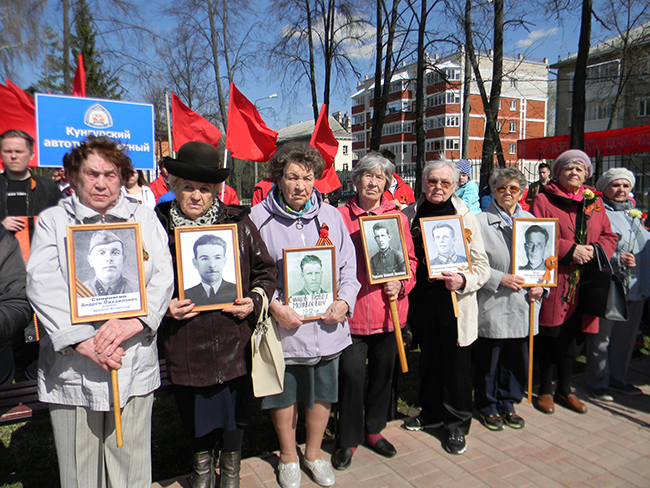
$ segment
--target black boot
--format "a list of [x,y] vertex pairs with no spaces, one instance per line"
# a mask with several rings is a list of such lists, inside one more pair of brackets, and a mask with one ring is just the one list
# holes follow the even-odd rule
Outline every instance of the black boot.
[[193,488],[215,488],[216,481],[215,464],[214,455],[212,450],[202,452],[194,453],[194,471]]
[[240,488],[240,476],[239,478],[241,459],[241,451],[233,452],[224,452],[222,451],[220,455],[220,488]]

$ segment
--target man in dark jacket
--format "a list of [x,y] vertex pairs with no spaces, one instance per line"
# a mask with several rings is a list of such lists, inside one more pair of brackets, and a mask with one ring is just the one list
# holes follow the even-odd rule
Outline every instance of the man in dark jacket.
[[26,283],[26,274],[24,262],[17,239],[8,231],[0,225],[0,373],[0,385],[12,383],[14,376],[13,340],[25,329],[32,315],[32,310],[27,300],[25,291]]
[[[0,176],[0,220],[5,229],[15,234],[21,243],[25,261],[27,259],[34,228],[35,217],[43,210],[57,204],[62,196],[57,184],[51,180],[32,174],[29,168],[29,163],[34,157],[34,140],[28,133],[18,130],[10,130],[0,135],[0,154],[5,170]],[[38,354],[38,335],[33,322],[26,330],[25,339],[16,341],[16,362],[20,369],[24,369],[27,379],[36,379]]]

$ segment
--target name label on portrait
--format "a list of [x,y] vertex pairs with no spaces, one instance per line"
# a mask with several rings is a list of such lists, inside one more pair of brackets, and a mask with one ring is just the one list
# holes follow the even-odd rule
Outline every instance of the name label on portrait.
[[87,317],[101,314],[126,312],[131,311],[139,311],[141,307],[140,293],[128,293],[117,295],[88,297],[88,298],[79,297],[77,300],[79,311],[79,317]]

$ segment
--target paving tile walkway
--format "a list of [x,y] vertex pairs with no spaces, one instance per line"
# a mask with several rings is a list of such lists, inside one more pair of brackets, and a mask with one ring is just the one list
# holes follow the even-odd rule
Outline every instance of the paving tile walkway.
[[[641,358],[632,362],[628,379],[643,389],[643,396],[631,396],[614,392],[615,403],[590,400],[583,375],[576,377],[576,392],[580,398],[587,401],[589,412],[581,416],[557,405],[554,415],[545,415],[524,401],[517,411],[526,421],[526,428],[519,431],[507,428],[499,432],[490,432],[474,418],[467,441],[467,452],[460,456],[449,455],[442,449],[443,431],[408,432],[401,427],[402,421],[391,422],[383,434],[397,447],[398,455],[392,459],[386,459],[363,447],[358,448],[348,471],[336,472],[336,486],[343,488],[457,487],[462,488],[485,487],[505,488],[510,487],[585,487],[594,488],[633,487],[650,488],[650,358]],[[263,457],[246,459],[242,464],[242,488],[278,488],[275,471],[278,461],[277,452]],[[152,488],[190,488],[190,476],[156,483]],[[306,471],[302,472],[302,487],[316,487]],[[330,439],[322,445],[327,457],[333,453],[334,441]]]

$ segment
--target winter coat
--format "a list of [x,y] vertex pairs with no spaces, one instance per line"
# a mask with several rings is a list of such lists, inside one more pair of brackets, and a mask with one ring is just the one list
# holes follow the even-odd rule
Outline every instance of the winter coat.
[[[405,239],[408,256],[408,263],[412,277],[402,281],[402,289],[397,299],[397,305],[399,316],[399,322],[402,326],[406,323],[408,312],[408,295],[415,284],[415,277],[417,262],[407,218],[391,200],[383,196],[379,207],[369,212],[362,209],[358,203],[358,195],[354,195],[344,206],[339,208],[356,249],[357,265],[357,279],[361,285],[361,289],[357,297],[353,315],[349,320],[350,329],[352,334],[361,335],[367,335],[394,331],[389,299],[383,291],[383,284],[370,285],[370,273],[368,272],[361,234],[359,217],[371,215],[399,215]],[[399,245],[399,235],[392,236],[391,242],[395,248]],[[366,239],[373,239],[372,235],[366,235]]]
[[[337,299],[345,301],[349,307],[348,317],[353,315],[356,298],[360,285],[356,277],[356,258],[355,249],[347,229],[340,214],[334,207],[323,203],[321,194],[314,188],[311,198],[311,207],[301,216],[285,211],[276,200],[278,189],[275,184],[262,202],[252,208],[251,218],[258,227],[272,257],[278,265],[278,290],[275,297],[284,303],[284,273],[283,248],[311,247],[316,246],[319,236],[319,226],[326,224],[329,228],[329,237],[335,247],[337,287]],[[352,343],[347,317],[342,323],[329,325],[320,320],[304,322],[300,327],[293,329],[279,328],[285,358],[308,358],[327,357],[339,353]]]
[[[561,325],[571,316],[577,305],[580,294],[579,285],[573,303],[568,303],[563,297],[567,296],[570,283],[570,276],[575,267],[572,261],[573,253],[576,245],[574,232],[579,202],[567,198],[557,181],[551,181],[541,189],[539,194],[534,197],[531,206],[531,213],[539,218],[559,218],[559,225],[557,287],[550,288],[549,297],[543,302],[540,314],[540,326],[555,327]],[[598,198],[588,213],[586,244],[597,242],[601,244],[607,256],[611,256],[615,250],[617,238],[611,230],[610,224],[602,199]],[[585,315],[582,324],[582,331],[589,333],[598,333],[598,318]]]
[[[250,338],[261,310],[261,300],[259,295],[250,291],[257,286],[263,288],[268,297],[272,297],[275,291],[277,268],[257,230],[248,216],[249,209],[237,206],[227,206],[219,202],[220,211],[216,224],[237,224],[240,276],[244,296],[253,299],[254,309],[243,321],[230,314],[217,311],[204,311],[192,319],[179,321],[172,317],[164,317],[161,336],[164,346],[167,370],[172,383],[181,386],[204,387],[223,383],[250,373]],[[177,256],[173,230],[170,226],[170,215],[171,201],[157,206],[157,214],[169,236],[170,250],[176,262]],[[178,297],[178,282],[176,278],[173,297]]]
[[0,343],[5,343],[14,339],[28,324],[32,316],[32,311],[26,296],[26,274],[23,256],[18,241],[13,235],[0,224]]
[[[504,274],[512,274],[512,227],[508,227],[498,211],[496,200],[482,213],[477,216],[490,266],[490,277],[477,293],[479,314],[478,319],[478,337],[494,339],[504,339],[528,337],[530,328],[530,304],[527,300],[528,287],[516,290],[500,285]],[[540,307],[540,301],[535,301],[535,315],[534,334],[537,330]],[[533,214],[523,211],[517,216],[527,218],[533,218]]]
[[[459,311],[459,316],[457,320],[458,334],[458,345],[462,347],[471,345],[478,336],[478,308],[476,293],[490,277],[490,270],[487,256],[485,252],[483,240],[476,216],[472,214],[463,201],[457,195],[451,195],[452,203],[457,215],[462,215],[464,227],[471,232],[471,242],[468,243],[469,253],[472,268],[472,272],[464,275],[466,279],[465,287],[456,291]],[[409,219],[412,230],[414,224],[413,220],[417,214],[418,209],[425,199],[423,194],[416,203],[403,210]],[[425,309],[426,313],[435,314],[435,303],[422,303],[418,304]],[[420,280],[414,288],[413,293],[420,287],[427,287],[431,285],[425,280]],[[428,263],[418,263],[419,266],[428,266]]]
[[473,181],[469,180],[465,185],[461,186],[456,189],[455,193],[468,207],[471,212],[475,215],[481,214],[479,191],[478,185]]
[[126,354],[122,359],[122,366],[118,371],[121,407],[125,405],[129,398],[148,394],[160,385],[156,332],[170,302],[173,286],[173,270],[165,233],[152,209],[120,196],[116,204],[104,216],[85,206],[74,196],[60,201],[58,205],[42,212],[38,218],[27,269],[27,296],[37,315],[39,323],[47,331],[40,339],[38,382],[39,401],[47,403],[88,407],[97,411],[109,411],[111,406],[111,374],[71,347],[95,336],[104,320],[77,324],[71,324],[70,297],[70,277],[68,273],[67,246],[67,225],[124,222],[140,222],[143,248],[147,255],[143,259],[148,315],[139,318],[145,326],[143,331],[120,344]]
[[[27,196],[27,216],[37,216],[45,209],[56,205],[62,197],[62,195],[57,184],[53,181],[37,175],[30,175],[31,182],[30,187],[30,191]],[[8,215],[7,202],[7,197],[8,179],[5,171],[0,176],[0,222]]]

